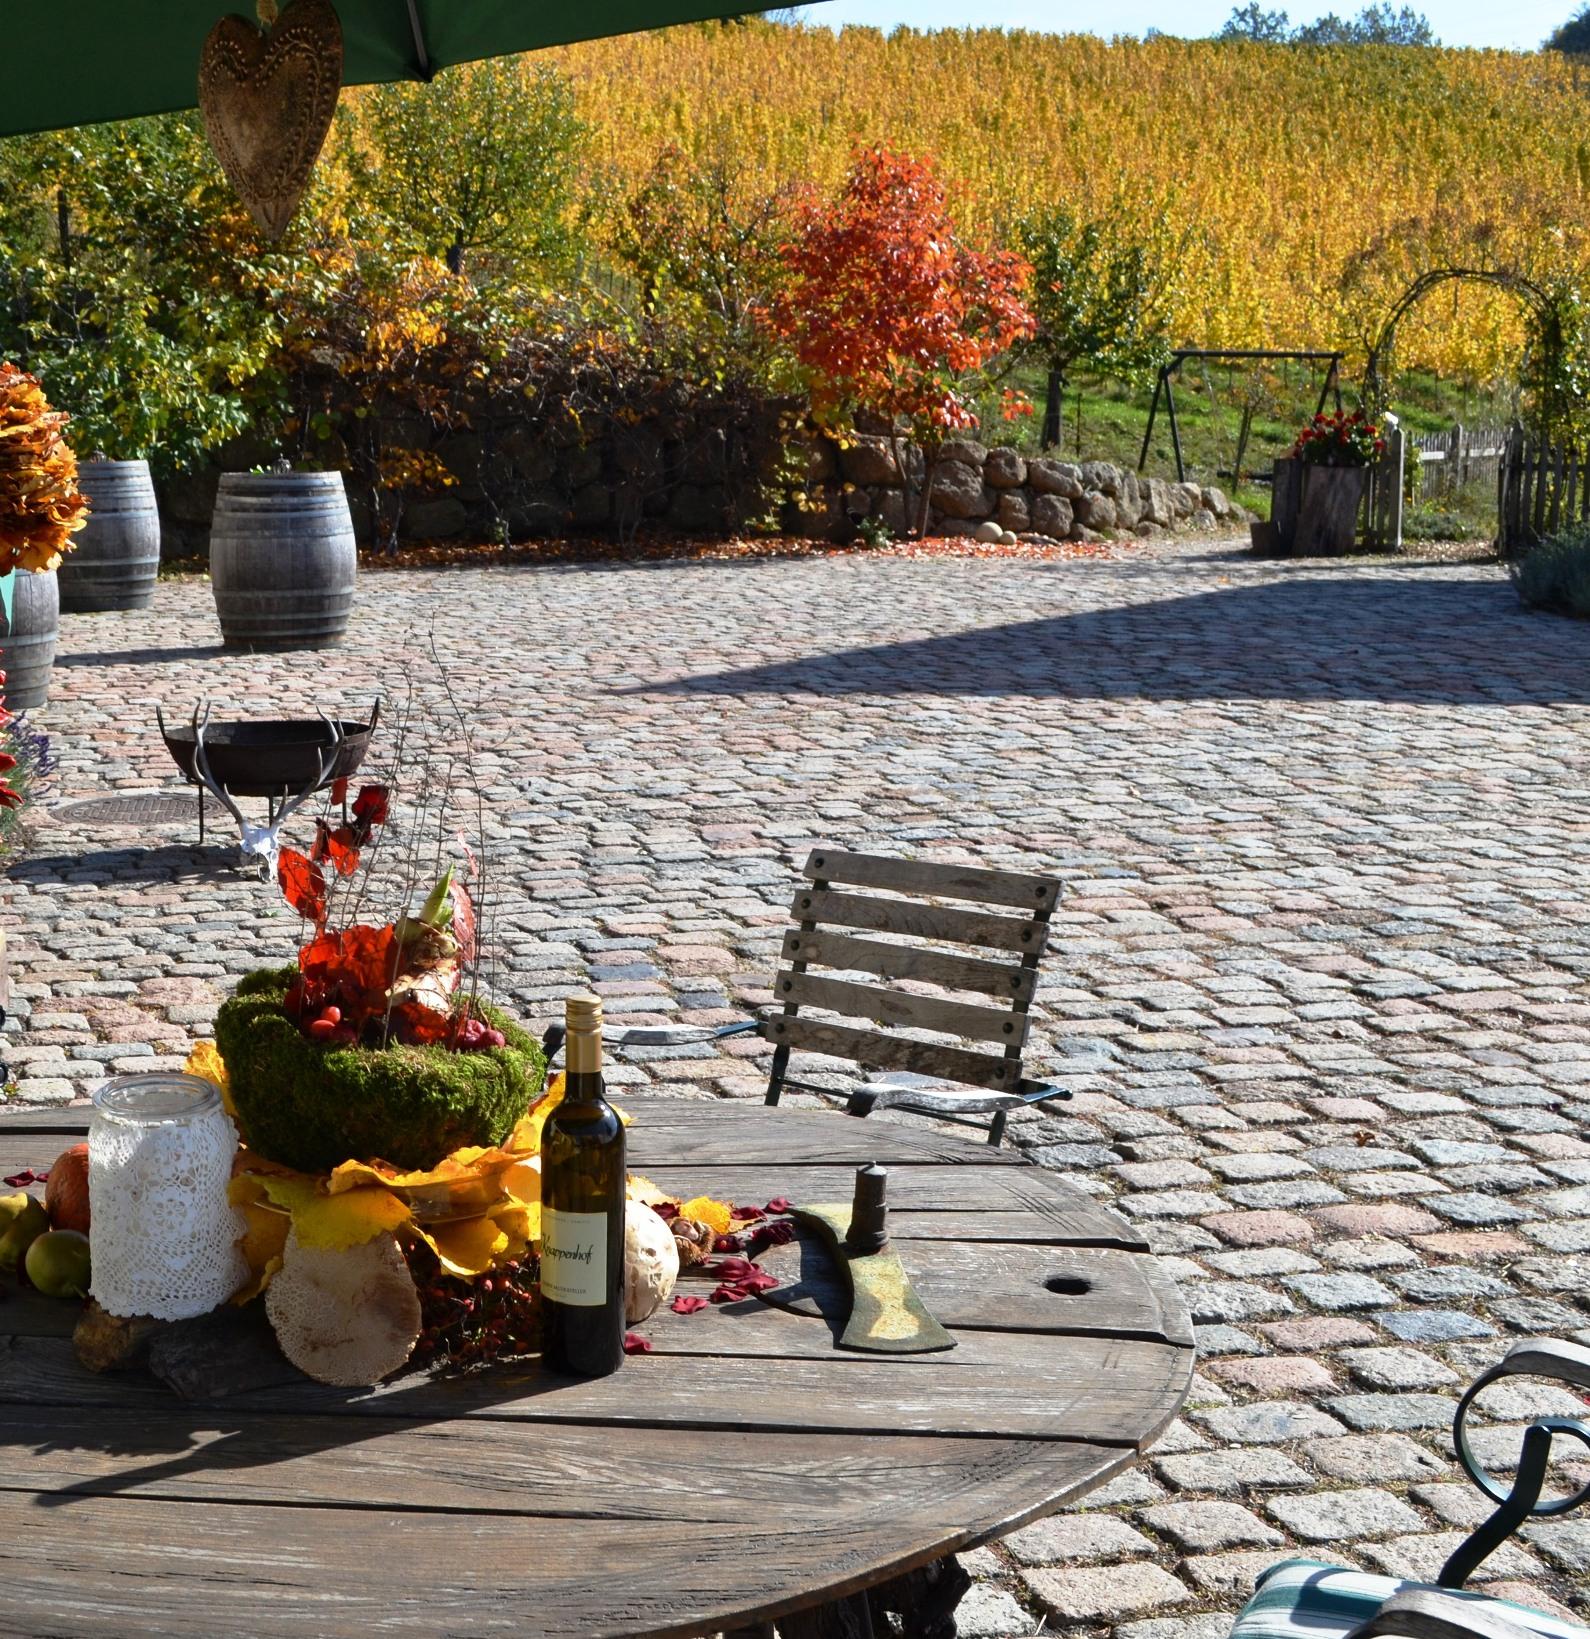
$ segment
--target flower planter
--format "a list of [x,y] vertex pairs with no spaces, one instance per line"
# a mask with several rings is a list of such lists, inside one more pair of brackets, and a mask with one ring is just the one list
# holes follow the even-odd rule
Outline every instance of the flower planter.
[[9,624],[0,612],[0,667],[7,675],[2,690],[5,706],[14,711],[31,710],[45,705],[59,632],[59,603],[57,572],[35,573],[18,571],[15,578],[13,606]]
[[539,1043],[507,1017],[477,1002],[476,1007],[505,1033],[506,1046],[489,1052],[457,1053],[438,1046],[351,1047],[329,1052],[306,1038],[284,1006],[296,969],[258,971],[243,978],[216,1018],[216,1040],[229,1074],[236,1119],[244,1140],[255,1154],[304,1172],[323,1173],[349,1159],[380,1158],[403,1169],[428,1168],[462,1145],[492,1146],[505,1139],[542,1089],[547,1063]]
[[224,642],[229,647],[257,650],[324,648],[340,643],[351,615],[357,570],[355,537],[342,479],[336,472],[225,475],[221,478],[211,532],[210,557],[212,587]]
[[61,610],[69,612],[109,611],[147,608],[153,601],[160,559],[160,527],[156,499],[147,461],[94,460],[80,463],[77,483],[92,505],[88,522],[76,538],[76,545],[58,569]]
[[1369,482],[1368,466],[1338,466],[1299,462],[1300,484],[1292,551],[1296,556],[1333,556],[1351,552],[1357,542],[1357,520]]

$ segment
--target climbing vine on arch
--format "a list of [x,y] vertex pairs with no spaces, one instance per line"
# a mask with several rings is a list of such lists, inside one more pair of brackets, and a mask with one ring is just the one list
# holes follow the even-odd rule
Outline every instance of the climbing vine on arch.
[[1372,339],[1368,353],[1362,398],[1371,415],[1385,411],[1398,327],[1403,319],[1436,289],[1463,281],[1502,290],[1517,300],[1525,314],[1526,340],[1518,375],[1522,412],[1534,431],[1549,439],[1590,431],[1590,296],[1576,274],[1559,274],[1547,279],[1530,277],[1514,270],[1456,265],[1431,268],[1417,276],[1395,300]]

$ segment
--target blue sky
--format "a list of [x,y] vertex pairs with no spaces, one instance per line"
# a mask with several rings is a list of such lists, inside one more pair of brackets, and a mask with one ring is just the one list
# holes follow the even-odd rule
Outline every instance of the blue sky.
[[[902,23],[921,28],[990,25],[1067,32],[1142,34],[1148,27],[1192,37],[1217,31],[1232,9],[1232,0],[1118,0],[1108,9],[1056,0],[829,0],[806,11],[807,21],[833,24],[854,23],[890,28]],[[1518,0],[1502,6],[1494,0],[1436,0],[1415,8],[1423,11],[1444,44],[1531,50],[1577,7],[1580,0]],[[1337,5],[1264,0],[1267,9],[1286,9],[1294,23],[1310,21],[1327,10],[1350,16],[1362,8],[1363,0],[1342,0]]]

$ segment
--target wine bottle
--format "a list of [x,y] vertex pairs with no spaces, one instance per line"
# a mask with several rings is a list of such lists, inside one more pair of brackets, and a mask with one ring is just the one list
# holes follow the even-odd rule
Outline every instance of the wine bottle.
[[542,1216],[541,1283],[545,1365],[565,1375],[594,1377],[614,1372],[623,1360],[626,1172],[624,1124],[606,1100],[602,1066],[602,1006],[596,996],[574,996],[566,1004],[566,1084],[564,1098],[547,1118],[542,1135]]

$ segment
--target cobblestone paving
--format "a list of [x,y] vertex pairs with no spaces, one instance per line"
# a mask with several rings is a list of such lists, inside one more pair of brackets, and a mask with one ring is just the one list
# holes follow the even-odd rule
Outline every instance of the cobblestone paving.
[[[1036,1038],[1074,1101],[1015,1130],[1032,1155],[1143,1225],[1183,1283],[1201,1329],[1202,1373],[1186,1414],[1142,1467],[1078,1508],[976,1553],[962,1633],[1220,1639],[1258,1569],[1296,1547],[1370,1568],[1428,1576],[1482,1509],[1451,1460],[1446,1431],[1458,1387],[1521,1333],[1590,1338],[1590,932],[1585,928],[1590,767],[1590,649],[1583,624],[1524,613],[1493,566],[1262,566],[1219,548],[1183,549],[1112,563],[834,560],[367,576],[349,645],[323,657],[222,656],[204,583],[164,583],[152,613],[67,617],[49,728],[62,760],[58,800],[167,783],[171,772],[150,721],[156,700],[183,714],[199,692],[253,710],[364,702],[414,663],[428,620],[465,690],[482,689],[479,754],[500,864],[499,983],[529,1016],[550,1014],[575,981],[594,983],[613,1013],[714,1021],[763,998],[794,867],[814,840],[1057,870],[1069,881]],[[4,888],[17,998],[8,1051],[24,1100],[66,1101],[110,1070],[178,1063],[236,974],[288,950],[297,926],[265,890],[181,826],[136,835],[45,825]],[[1541,1525],[1485,1568],[1491,1584],[1541,1604],[1590,1605],[1590,1524]],[[700,1097],[760,1092],[758,1046],[668,1054],[620,1073]],[[1499,1446],[1529,1414],[1579,1408],[1569,1395],[1520,1388],[1495,1399]]]

